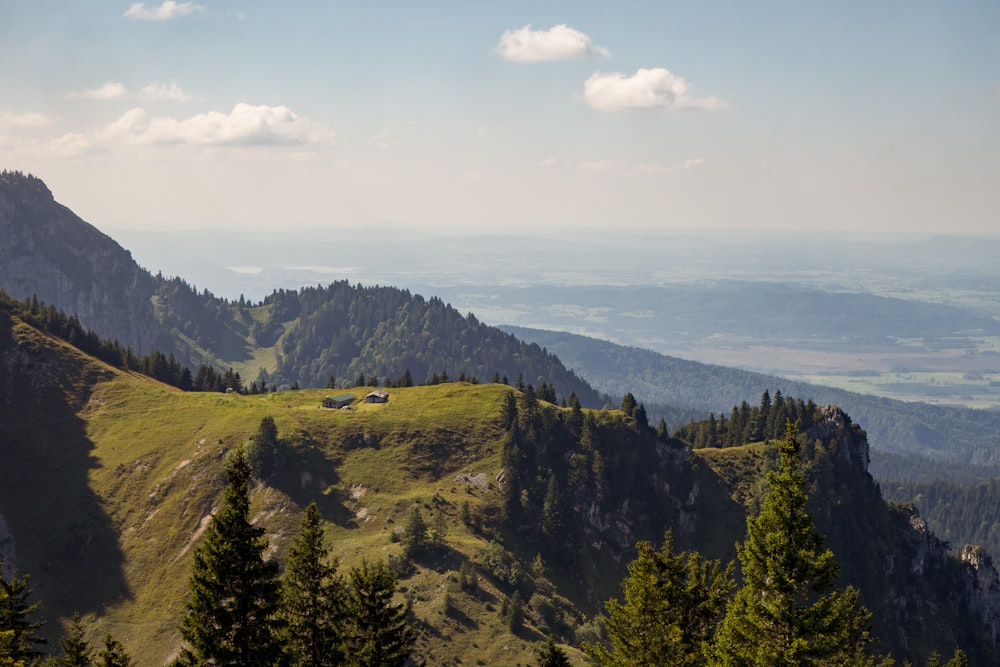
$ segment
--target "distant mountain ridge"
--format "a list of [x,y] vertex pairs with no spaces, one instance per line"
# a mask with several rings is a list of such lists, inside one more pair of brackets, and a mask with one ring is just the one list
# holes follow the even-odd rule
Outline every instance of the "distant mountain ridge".
[[417,383],[443,373],[484,382],[503,376],[511,383],[552,384],[564,399],[575,393],[586,406],[598,406],[605,400],[583,380],[567,370],[553,355],[462,314],[436,297],[427,299],[395,287],[365,287],[338,280],[325,287],[279,290],[257,303],[220,299],[206,289],[198,292],[181,278],[154,276],[137,264],[127,250],[61,205],[38,177],[5,170],[0,177],[0,288],[16,299],[36,298],[77,317],[85,327],[145,354],[156,349],[193,368],[204,363],[222,368],[235,367],[248,382],[258,379],[273,387],[322,387],[333,381],[343,386],[361,375],[382,381],[398,377],[408,370]]

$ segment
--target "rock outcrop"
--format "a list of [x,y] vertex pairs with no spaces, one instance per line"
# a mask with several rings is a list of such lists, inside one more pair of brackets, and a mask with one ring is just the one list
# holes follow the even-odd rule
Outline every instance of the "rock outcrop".
[[40,179],[17,172],[0,172],[0,287],[16,299],[34,297],[61,310],[76,315],[83,325],[105,338],[115,339],[143,354],[153,351],[160,331],[152,306],[154,278],[136,263],[130,253],[113,240],[54,200],[53,195]]

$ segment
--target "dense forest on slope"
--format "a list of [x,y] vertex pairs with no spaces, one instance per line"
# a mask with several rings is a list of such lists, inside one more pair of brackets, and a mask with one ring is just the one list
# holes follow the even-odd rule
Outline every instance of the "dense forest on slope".
[[920,457],[913,460],[935,466],[939,461],[960,467],[941,469],[942,474],[954,470],[964,477],[989,478],[1000,472],[1000,411],[982,410],[911,403],[859,394],[736,369],[693,362],[649,351],[570,334],[512,327],[503,327],[521,339],[545,346],[600,391],[615,395],[630,391],[648,404],[662,403],[722,414],[749,397],[759,397],[765,389],[810,398],[816,403],[839,405],[851,414],[867,431],[875,452],[872,471],[878,478],[911,479],[923,473],[912,465],[903,467],[897,459],[893,468],[884,470],[880,467],[879,452],[883,450]]
[[1000,477],[985,482],[964,486],[939,480],[916,483],[882,483],[882,490],[887,499],[899,502],[915,504],[931,526],[940,537],[956,546],[968,544],[980,545],[992,556],[1000,554],[1000,517],[997,512],[1000,507]]

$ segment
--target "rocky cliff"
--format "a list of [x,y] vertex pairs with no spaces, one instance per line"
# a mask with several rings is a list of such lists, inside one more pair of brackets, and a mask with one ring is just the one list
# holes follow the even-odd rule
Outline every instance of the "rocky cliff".
[[36,296],[39,300],[78,317],[82,324],[106,338],[116,339],[141,353],[151,352],[157,343],[160,330],[154,315],[151,299],[154,288],[154,278],[134,261],[130,253],[113,240],[54,200],[53,195],[40,179],[17,172],[0,172],[0,288],[19,300]]

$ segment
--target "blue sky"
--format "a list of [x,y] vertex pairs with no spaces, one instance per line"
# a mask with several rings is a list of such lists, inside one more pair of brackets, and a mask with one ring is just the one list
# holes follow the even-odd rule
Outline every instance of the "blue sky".
[[46,180],[59,200],[99,227],[149,229],[289,229],[384,224],[482,231],[519,228],[796,229],[1000,233],[1000,3],[991,1],[777,2],[239,2],[232,0],[121,2],[106,0],[8,0],[0,8],[0,168],[27,170]]

